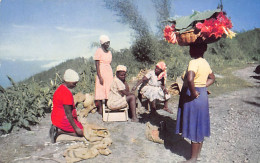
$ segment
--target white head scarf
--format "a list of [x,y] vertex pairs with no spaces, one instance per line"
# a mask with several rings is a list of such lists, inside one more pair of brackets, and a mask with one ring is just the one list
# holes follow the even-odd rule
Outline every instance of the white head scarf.
[[125,71],[126,72],[127,71],[127,67],[123,65],[118,65],[116,69],[116,71]]
[[78,82],[79,81],[79,77],[78,73],[71,69],[67,69],[65,72],[63,77],[64,81],[69,82]]
[[101,35],[100,38],[100,43],[101,45],[105,43],[106,42],[110,41],[109,37],[106,35]]

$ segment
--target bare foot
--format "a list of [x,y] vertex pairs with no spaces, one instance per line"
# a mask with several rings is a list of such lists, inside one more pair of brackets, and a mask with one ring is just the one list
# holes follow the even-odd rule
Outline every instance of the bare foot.
[[197,161],[197,159],[195,158],[191,158],[190,160],[179,162],[182,163],[196,163]]
[[137,118],[133,118],[132,117],[131,122],[139,122],[139,119]]
[[162,109],[170,113],[171,114],[173,114],[173,112],[168,108],[163,107],[165,108]]

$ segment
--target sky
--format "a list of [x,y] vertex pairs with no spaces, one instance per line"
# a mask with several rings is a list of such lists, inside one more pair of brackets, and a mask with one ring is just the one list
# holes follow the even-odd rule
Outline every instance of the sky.
[[[102,0],[0,0],[0,71],[5,72],[2,63],[5,59],[14,61],[18,60],[30,62],[37,61],[46,61],[41,67],[47,69],[69,59],[80,57],[90,57],[94,55],[95,49],[90,46],[93,42],[99,42],[99,35],[104,34],[109,35],[111,42],[111,47],[116,50],[127,48],[131,45],[132,39],[131,34],[131,30],[127,25],[119,23],[118,18],[113,11],[106,9]],[[260,27],[260,0],[223,0],[224,10],[231,19],[233,24],[233,31],[245,31]],[[191,15],[193,11],[202,11],[216,9],[221,0],[174,0],[172,4],[171,16],[184,16]],[[156,29],[156,15],[151,0],[133,0],[141,14],[149,24],[153,30]]]
[[[114,12],[105,8],[102,0],[2,0],[0,3],[0,59],[9,59],[13,60],[17,59],[28,60],[52,60],[54,64],[59,62],[59,60],[64,60],[77,57],[89,57],[93,55],[95,49],[90,47],[91,43],[98,42],[100,34],[105,34],[109,36],[111,40],[111,47],[117,50],[131,46],[131,31],[127,25],[120,24],[117,17]],[[223,0],[224,9],[233,22],[233,30],[239,31],[248,30],[260,27],[260,0]],[[185,16],[192,14],[192,11],[204,11],[216,8],[220,1],[216,0],[174,0],[172,7],[172,15]],[[156,25],[156,16],[154,12],[151,12],[152,4],[150,0],[134,0],[136,4],[146,20],[149,22],[152,27]],[[49,62],[45,67],[52,66]]]

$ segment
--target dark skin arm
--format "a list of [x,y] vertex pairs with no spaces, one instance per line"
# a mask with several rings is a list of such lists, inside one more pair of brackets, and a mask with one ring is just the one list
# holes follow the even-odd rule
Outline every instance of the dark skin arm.
[[103,85],[103,78],[101,77],[100,68],[100,62],[101,61],[97,60],[95,62],[97,74],[98,77],[101,85]]
[[126,88],[125,90],[121,90],[119,91],[122,96],[127,95],[125,96],[132,95],[134,94],[130,92],[129,91],[129,87],[127,83],[127,82],[124,83]]
[[73,106],[71,105],[63,105],[64,107],[65,113],[70,123],[78,136],[82,137],[83,136],[83,132],[75,123],[72,116],[72,112]]
[[214,73],[210,73],[212,74],[209,74],[206,84],[207,88],[208,87],[213,84],[215,80],[215,76]]
[[[195,98],[200,95],[199,94],[195,89],[194,81],[195,73],[193,71],[189,71],[187,75],[188,85],[189,88],[191,92],[191,97],[193,98]],[[210,73],[212,74],[209,74],[206,84],[206,87],[208,87],[213,84],[215,80],[215,76],[214,73]]]
[[[132,89],[132,92],[136,90],[136,89],[140,84],[149,80],[145,75],[141,80],[140,79]],[[162,86],[161,87],[165,94],[168,94],[168,92],[164,84],[164,78],[162,78],[161,83],[162,81]]]
[[162,78],[161,80],[162,84],[161,89],[162,87],[163,92],[166,94],[168,94],[168,92],[165,86],[164,81],[166,79]]
[[193,99],[198,97],[199,96],[199,92],[196,91],[194,81],[195,73],[192,71],[188,71],[187,75],[188,85],[189,89],[191,93],[191,98]]
[[135,91],[138,86],[142,83],[149,80],[148,79],[145,75],[141,80],[140,79],[132,89],[132,92]]

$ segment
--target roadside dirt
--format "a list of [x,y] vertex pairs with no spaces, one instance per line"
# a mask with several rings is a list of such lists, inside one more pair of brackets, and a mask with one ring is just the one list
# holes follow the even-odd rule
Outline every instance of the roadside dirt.
[[[238,76],[245,80],[249,83],[247,88],[209,99],[210,106],[211,126],[211,136],[204,141],[200,159],[200,162],[212,163],[235,162],[239,163],[244,162],[250,162],[255,163],[260,161],[260,143],[259,139],[260,133],[260,80],[249,76],[260,76],[253,72],[257,65],[251,65],[250,67],[234,72],[234,75]],[[145,113],[139,115],[140,123],[126,122],[103,122],[101,117],[98,113],[88,115],[87,122],[96,124],[106,127],[110,132],[113,143],[110,147],[112,154],[107,156],[99,155],[95,158],[82,161],[80,162],[97,163],[101,162],[114,163],[120,163],[124,162],[131,163],[159,163],[174,163],[188,159],[190,154],[190,142],[174,134],[177,110],[177,103],[170,103],[169,107],[173,110],[174,114],[170,114],[162,110],[158,110],[158,115],[154,116],[150,116]],[[60,143],[51,144],[48,134],[51,123],[49,113],[46,117],[41,120],[40,124],[33,126],[31,131],[21,129],[0,137],[0,163],[13,162],[18,163],[27,162],[44,162],[48,163],[55,162],[66,162],[63,154],[66,148],[75,142],[67,143]],[[159,121],[165,121],[167,130],[164,134],[165,144],[159,144],[148,140],[145,135],[146,122],[159,126]]]

